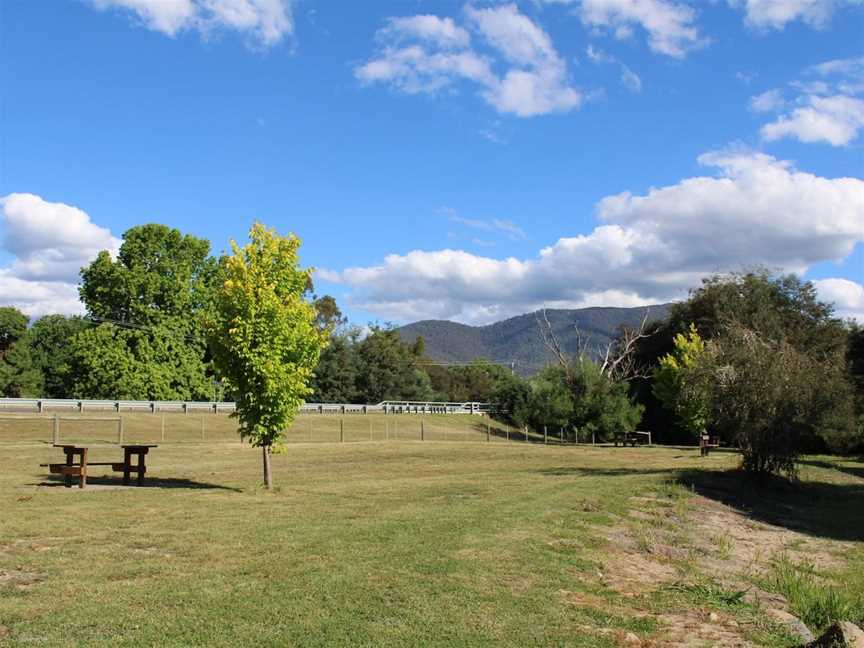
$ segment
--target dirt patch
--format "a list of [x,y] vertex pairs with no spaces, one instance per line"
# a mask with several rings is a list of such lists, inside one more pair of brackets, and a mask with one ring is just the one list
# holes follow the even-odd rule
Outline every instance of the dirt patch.
[[43,576],[37,573],[20,570],[0,570],[0,587],[5,586],[11,586],[20,589],[26,589],[35,584],[43,580]]
[[[747,591],[742,601],[762,607],[770,619],[777,620],[770,611],[787,612],[787,602],[783,597],[763,591],[753,585],[752,578],[770,569],[772,561],[782,554],[795,562],[807,562],[820,569],[835,567],[843,563],[843,551],[851,547],[850,543],[813,537],[794,531],[751,520],[744,514],[721,503],[696,495],[685,506],[675,506],[673,501],[643,496],[631,498],[632,511],[615,526],[602,531],[608,544],[603,549],[602,566],[596,575],[598,582],[628,599],[650,600],[651,595],[675,584],[706,577],[719,588],[733,592]],[[741,648],[755,645],[745,637],[753,620],[748,617],[735,618],[734,610],[706,602],[704,606],[694,606],[652,615],[662,628],[650,638],[652,646],[691,648],[698,646],[726,646]],[[587,599],[584,595],[569,593],[564,598],[569,603],[604,607],[602,600]],[[626,611],[631,616],[644,613],[635,609]]]

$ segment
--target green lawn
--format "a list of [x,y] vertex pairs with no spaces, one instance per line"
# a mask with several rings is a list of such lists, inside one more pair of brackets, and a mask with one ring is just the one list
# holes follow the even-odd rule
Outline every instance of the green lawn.
[[[645,645],[662,645],[680,636],[693,636],[693,645],[713,645],[730,636],[765,645],[794,645],[786,632],[743,592],[756,587],[771,590],[770,571],[778,560],[810,557],[820,585],[864,598],[864,463],[813,458],[788,497],[775,484],[763,510],[752,509],[752,493],[730,469],[737,459],[730,452],[699,459],[694,449],[660,448],[559,447],[486,440],[478,421],[453,422],[448,442],[296,443],[274,461],[277,490],[269,494],[260,489],[260,452],[231,440],[161,444],[150,456],[152,486],[121,488],[116,478],[92,481],[85,491],[55,485],[37,464],[60,459],[56,450],[35,440],[16,442],[7,429],[0,451],[0,646],[265,646],[412,645],[613,646],[637,639]],[[735,531],[778,541],[747,568],[735,540]],[[117,454],[115,446],[92,450],[95,460]],[[820,524],[817,508],[845,522]],[[365,417],[349,417],[352,432],[369,423]],[[715,536],[708,525],[718,515],[726,516]],[[407,432],[410,417],[395,417]]]

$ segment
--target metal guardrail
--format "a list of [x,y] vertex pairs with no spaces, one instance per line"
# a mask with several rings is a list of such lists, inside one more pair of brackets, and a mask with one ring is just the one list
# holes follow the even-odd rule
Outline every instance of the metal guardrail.
[[[230,402],[104,400],[76,399],[52,399],[0,398],[0,411],[37,412],[77,411],[81,413],[99,411],[124,412],[178,412],[187,414],[194,413],[210,413],[217,414],[234,412],[236,408],[235,403]],[[307,403],[300,407],[300,414],[367,414],[372,413],[395,414],[463,414],[486,415],[492,410],[487,403],[471,402],[396,401],[385,401],[375,405]]]

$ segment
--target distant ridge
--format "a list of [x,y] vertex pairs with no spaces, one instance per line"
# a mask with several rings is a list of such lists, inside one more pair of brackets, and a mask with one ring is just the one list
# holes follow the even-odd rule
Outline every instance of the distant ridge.
[[[424,320],[401,327],[397,330],[404,341],[411,343],[419,336],[424,337],[426,354],[435,360],[450,362],[467,362],[482,357],[505,365],[513,360],[518,374],[530,376],[554,360],[542,341],[535,313],[529,313],[484,326],[472,326],[444,320]],[[555,334],[564,349],[573,355],[577,350],[578,342],[576,332],[577,326],[583,337],[590,337],[590,345],[594,350],[606,347],[622,324],[637,327],[648,312],[648,321],[664,319],[668,316],[669,303],[635,308],[597,307],[578,309],[548,309],[546,313]]]

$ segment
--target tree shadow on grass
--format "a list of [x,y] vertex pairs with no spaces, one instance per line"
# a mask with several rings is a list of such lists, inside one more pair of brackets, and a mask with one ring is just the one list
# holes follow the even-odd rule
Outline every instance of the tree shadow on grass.
[[[144,489],[156,488],[171,489],[212,490],[219,490],[230,491],[240,493],[242,489],[222,485],[179,478],[146,478],[143,484],[139,487],[134,476],[128,485],[124,485],[121,476],[87,476],[87,486],[133,489],[139,488]],[[32,485],[47,487],[61,487],[65,486],[64,476],[60,475],[49,475],[41,482]],[[72,488],[78,489],[78,479],[73,477]]]
[[666,474],[673,477],[675,473],[674,469],[666,468],[653,468],[645,469],[623,468],[600,468],[562,466],[540,469],[535,472],[547,476],[624,476],[647,475]]
[[756,479],[740,470],[716,471],[686,470],[677,472],[678,481],[702,496],[734,508],[755,520],[814,536],[845,541],[864,541],[864,484],[847,483],[842,484],[814,481],[797,481],[775,476]]

